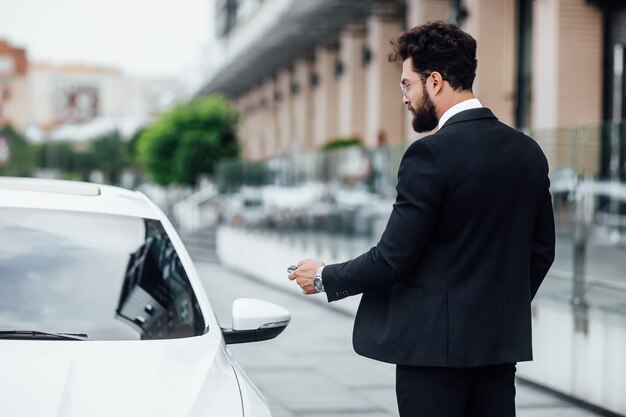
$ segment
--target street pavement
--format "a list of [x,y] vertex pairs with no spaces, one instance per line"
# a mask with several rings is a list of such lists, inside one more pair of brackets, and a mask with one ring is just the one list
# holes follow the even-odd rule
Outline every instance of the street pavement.
[[[222,326],[230,326],[230,311],[232,303],[236,298],[249,297],[260,298],[280,305],[292,311],[292,320],[287,329],[275,339],[262,342],[234,345],[230,345],[231,351],[268,400],[274,417],[345,417],[349,416],[386,417],[398,415],[394,389],[395,369],[392,365],[381,363],[358,356],[352,349],[351,338],[353,318],[350,314],[333,308],[329,305],[313,302],[309,297],[323,297],[323,295],[306,296],[288,292],[227,269],[200,254],[207,251],[191,250],[192,255],[214,310]],[[601,415],[584,409],[571,402],[522,381],[517,381],[517,416],[522,417],[588,417]]]

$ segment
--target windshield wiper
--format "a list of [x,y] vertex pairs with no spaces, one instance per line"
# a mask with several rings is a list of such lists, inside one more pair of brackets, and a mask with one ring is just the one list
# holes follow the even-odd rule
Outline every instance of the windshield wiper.
[[0,332],[0,339],[24,339],[37,338],[45,340],[85,340],[88,338],[87,334],[77,333],[53,333],[31,330],[5,330]]

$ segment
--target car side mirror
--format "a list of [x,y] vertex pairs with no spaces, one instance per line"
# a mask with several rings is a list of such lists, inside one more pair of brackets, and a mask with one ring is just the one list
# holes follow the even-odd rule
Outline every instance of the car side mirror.
[[289,324],[291,317],[291,313],[283,307],[262,300],[250,298],[242,298],[234,301],[232,307],[232,328],[222,328],[222,330],[226,344],[231,344],[252,342],[272,339],[279,335]]

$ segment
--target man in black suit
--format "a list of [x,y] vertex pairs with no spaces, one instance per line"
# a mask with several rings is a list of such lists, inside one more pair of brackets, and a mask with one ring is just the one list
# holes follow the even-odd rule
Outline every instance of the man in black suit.
[[302,260],[288,278],[296,281],[307,295],[325,291],[329,302],[363,293],[354,326],[353,343],[356,352],[364,356],[397,365],[396,388],[400,415],[408,417],[506,417],[515,415],[515,362],[532,360],[531,325],[531,302],[554,259],[554,222],[549,185],[547,160],[536,142],[522,133],[502,123],[472,95],[472,87],[476,70],[476,41],[469,35],[450,23],[436,22],[419,26],[401,34],[392,43],[394,49],[389,61],[403,61],[401,84],[404,103],[413,116],[412,124],[415,131],[424,132],[440,127],[435,133],[411,144],[403,157],[398,173],[397,196],[390,219],[379,242],[366,253],[348,262],[326,266],[319,260]]

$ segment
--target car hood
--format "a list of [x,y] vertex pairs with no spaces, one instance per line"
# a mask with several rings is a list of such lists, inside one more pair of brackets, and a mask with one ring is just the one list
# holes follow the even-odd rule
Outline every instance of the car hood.
[[44,341],[0,340],[0,416],[76,417],[93,416],[166,416],[171,417],[242,416],[242,402],[236,377],[219,338],[208,335],[183,339],[151,341]]

